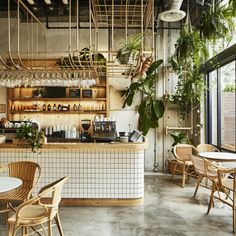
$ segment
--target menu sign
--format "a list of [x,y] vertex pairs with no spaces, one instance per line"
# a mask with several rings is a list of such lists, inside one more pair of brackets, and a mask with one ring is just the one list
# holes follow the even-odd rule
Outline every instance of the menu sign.
[[92,89],[83,89],[82,92],[82,98],[92,98]]

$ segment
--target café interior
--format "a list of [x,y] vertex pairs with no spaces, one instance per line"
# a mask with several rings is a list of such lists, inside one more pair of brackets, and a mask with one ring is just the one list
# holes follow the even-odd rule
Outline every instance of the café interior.
[[236,0],[21,0],[0,0],[0,7],[0,236],[36,235],[61,236],[118,236],[233,235],[236,231],[236,19]]

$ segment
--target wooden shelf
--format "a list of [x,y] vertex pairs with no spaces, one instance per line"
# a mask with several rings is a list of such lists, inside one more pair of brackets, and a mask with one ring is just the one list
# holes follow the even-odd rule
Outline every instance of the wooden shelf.
[[167,136],[168,132],[168,131],[177,130],[184,130],[191,131],[191,133],[193,128],[191,127],[171,127],[167,126],[165,127],[166,133]]
[[106,98],[11,98],[12,101],[105,101],[108,99]]
[[108,112],[106,111],[96,111],[92,110],[78,111],[32,111],[34,110],[30,111],[31,110],[27,111],[12,111],[9,113],[13,114],[17,114],[34,113],[51,114],[58,114],[56,115],[61,114],[86,114],[90,113],[95,114],[104,114]]

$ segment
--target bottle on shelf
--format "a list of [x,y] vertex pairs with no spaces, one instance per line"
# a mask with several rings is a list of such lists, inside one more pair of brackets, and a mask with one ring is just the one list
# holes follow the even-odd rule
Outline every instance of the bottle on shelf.
[[48,104],[47,109],[47,111],[51,111],[51,106],[52,105]]
[[67,106],[67,111],[70,111],[70,105]]
[[55,103],[54,103],[53,107],[53,111],[56,111],[57,109],[57,107]]
[[78,107],[78,111],[81,111],[82,109],[82,107],[79,103]]
[[46,111],[46,104],[43,104],[43,111]]
[[58,111],[61,111],[62,109],[62,107],[60,103],[58,106]]
[[75,103],[73,106],[73,111],[76,111],[77,109],[77,107]]

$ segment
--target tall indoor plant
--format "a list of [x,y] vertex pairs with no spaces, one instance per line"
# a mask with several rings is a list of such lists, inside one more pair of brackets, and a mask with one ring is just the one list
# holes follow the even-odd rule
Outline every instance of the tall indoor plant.
[[125,97],[125,101],[123,105],[123,109],[126,105],[131,106],[133,102],[134,95],[140,92],[144,94],[143,99],[138,106],[139,120],[139,128],[145,136],[147,134],[150,128],[157,128],[159,125],[158,120],[163,116],[164,112],[164,105],[162,101],[156,98],[155,84],[157,77],[156,69],[164,62],[161,60],[157,60],[151,64],[144,76],[139,76],[137,81],[133,81],[131,84],[121,95]]

